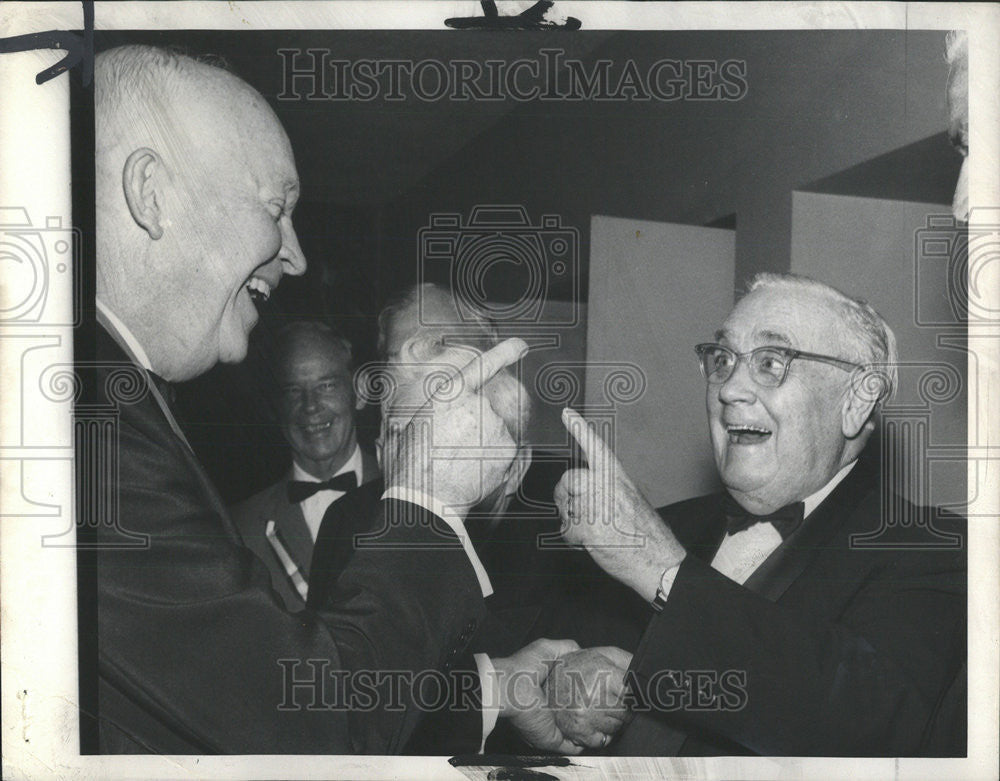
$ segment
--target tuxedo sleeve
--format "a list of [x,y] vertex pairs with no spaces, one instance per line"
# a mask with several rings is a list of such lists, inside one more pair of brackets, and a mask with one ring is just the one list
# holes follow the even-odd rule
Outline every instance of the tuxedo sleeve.
[[682,562],[664,609],[651,620],[635,654],[630,673],[632,687],[642,707],[673,725],[692,732],[704,731],[729,739],[761,755],[915,755],[939,694],[953,674],[951,662],[964,654],[965,582],[960,553],[901,551],[886,557],[834,624],[816,620],[806,611],[792,609],[770,601],[728,579],[691,555]]
[[404,750],[404,754],[423,755],[454,755],[479,753],[484,742],[483,696],[482,679],[479,668],[472,654],[465,653],[450,670],[433,680],[428,675],[415,693],[421,717]]
[[412,682],[419,674],[443,669],[462,654],[484,611],[481,589],[467,556],[447,528],[424,509],[391,501],[378,503],[373,526],[381,531],[374,548],[359,548],[345,567],[336,590],[314,610],[292,613],[284,609],[271,589],[266,567],[238,542],[231,521],[204,473],[150,407],[122,407],[117,478],[110,483],[120,506],[119,522],[102,524],[97,533],[97,648],[102,694],[99,717],[102,734],[114,734],[131,750],[170,753],[399,753],[412,734],[420,714],[414,706]]

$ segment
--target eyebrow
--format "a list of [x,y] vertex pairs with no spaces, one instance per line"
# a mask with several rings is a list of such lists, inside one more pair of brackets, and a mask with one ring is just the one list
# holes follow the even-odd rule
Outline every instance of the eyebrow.
[[783,346],[792,347],[792,342],[786,335],[773,331],[764,329],[756,331],[756,336],[761,340],[769,344],[775,344]]
[[[766,344],[791,347],[793,342],[784,334],[766,329],[755,331],[755,338]],[[714,337],[717,342],[727,340],[731,335],[727,329],[723,328],[716,331]]]

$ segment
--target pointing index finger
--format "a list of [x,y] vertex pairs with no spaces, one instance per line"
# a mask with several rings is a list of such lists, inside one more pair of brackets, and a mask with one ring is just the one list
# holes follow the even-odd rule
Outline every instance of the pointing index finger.
[[467,390],[473,392],[477,391],[504,368],[520,360],[528,350],[528,344],[521,338],[509,338],[494,347],[471,361],[460,372],[461,378]]
[[578,443],[587,459],[589,468],[595,471],[602,472],[605,467],[618,464],[614,454],[591,424],[574,410],[568,407],[563,410],[562,417],[564,425]]

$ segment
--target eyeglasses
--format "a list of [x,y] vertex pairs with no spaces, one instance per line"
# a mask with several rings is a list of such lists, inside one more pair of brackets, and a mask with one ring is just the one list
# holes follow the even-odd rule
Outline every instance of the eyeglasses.
[[709,384],[721,384],[726,382],[735,371],[741,359],[746,359],[752,379],[759,385],[766,387],[778,387],[784,382],[791,362],[797,358],[825,363],[849,371],[863,369],[863,366],[839,358],[774,346],[761,347],[747,353],[738,353],[722,345],[715,343],[703,343],[696,345],[695,350],[699,357],[703,375]]

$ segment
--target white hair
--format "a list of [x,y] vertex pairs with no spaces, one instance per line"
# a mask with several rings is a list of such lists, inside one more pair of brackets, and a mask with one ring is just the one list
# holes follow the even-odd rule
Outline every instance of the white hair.
[[205,80],[206,74],[226,74],[234,83],[241,82],[235,75],[229,73],[223,60],[215,56],[193,57],[176,50],[146,45],[126,45],[100,52],[95,59],[94,75],[96,138],[98,155],[121,141],[137,135],[157,139],[175,118],[174,100]]
[[968,36],[965,30],[952,30],[947,32],[945,42],[946,47],[945,52],[945,58],[947,63],[951,65],[957,62],[962,58],[967,58],[968,52]]
[[[497,330],[490,318],[480,311],[468,306],[464,307],[464,317],[460,317],[457,304],[448,290],[436,284],[427,282],[413,285],[392,296],[377,316],[378,333],[377,350],[383,360],[387,358],[387,346],[389,334],[394,324],[403,316],[415,312],[419,312],[423,303],[428,303],[436,296],[452,305],[444,308],[445,316],[456,326],[461,326],[461,333],[464,338],[457,341],[487,349],[499,343]],[[447,328],[447,323],[438,322],[434,324],[440,331],[440,326]],[[449,343],[456,343],[454,339],[449,338]],[[416,332],[407,335],[416,336]]]
[[853,357],[873,374],[876,380],[875,392],[881,405],[895,393],[898,383],[898,353],[895,335],[882,316],[866,301],[853,298],[825,283],[801,275],[763,272],[756,275],[747,286],[746,294],[762,288],[793,288],[818,293],[831,302],[842,317],[842,323],[851,339],[857,352]]
[[[496,326],[484,313],[466,308],[461,318],[457,307],[447,308],[441,317],[450,319],[457,328],[451,333],[446,322],[436,322],[429,326],[414,322],[412,331],[405,335],[406,354],[401,357],[387,355],[387,340],[393,325],[404,316],[419,310],[420,304],[436,296],[453,304],[452,294],[446,289],[431,282],[411,286],[392,298],[378,315],[378,350],[380,357],[396,376],[396,382],[401,385],[420,383],[433,367],[449,366],[454,370],[460,369],[477,355],[494,347],[501,341]],[[483,392],[505,423],[512,437],[520,443],[525,435],[531,414],[531,399],[509,368],[504,367],[484,386]]]

